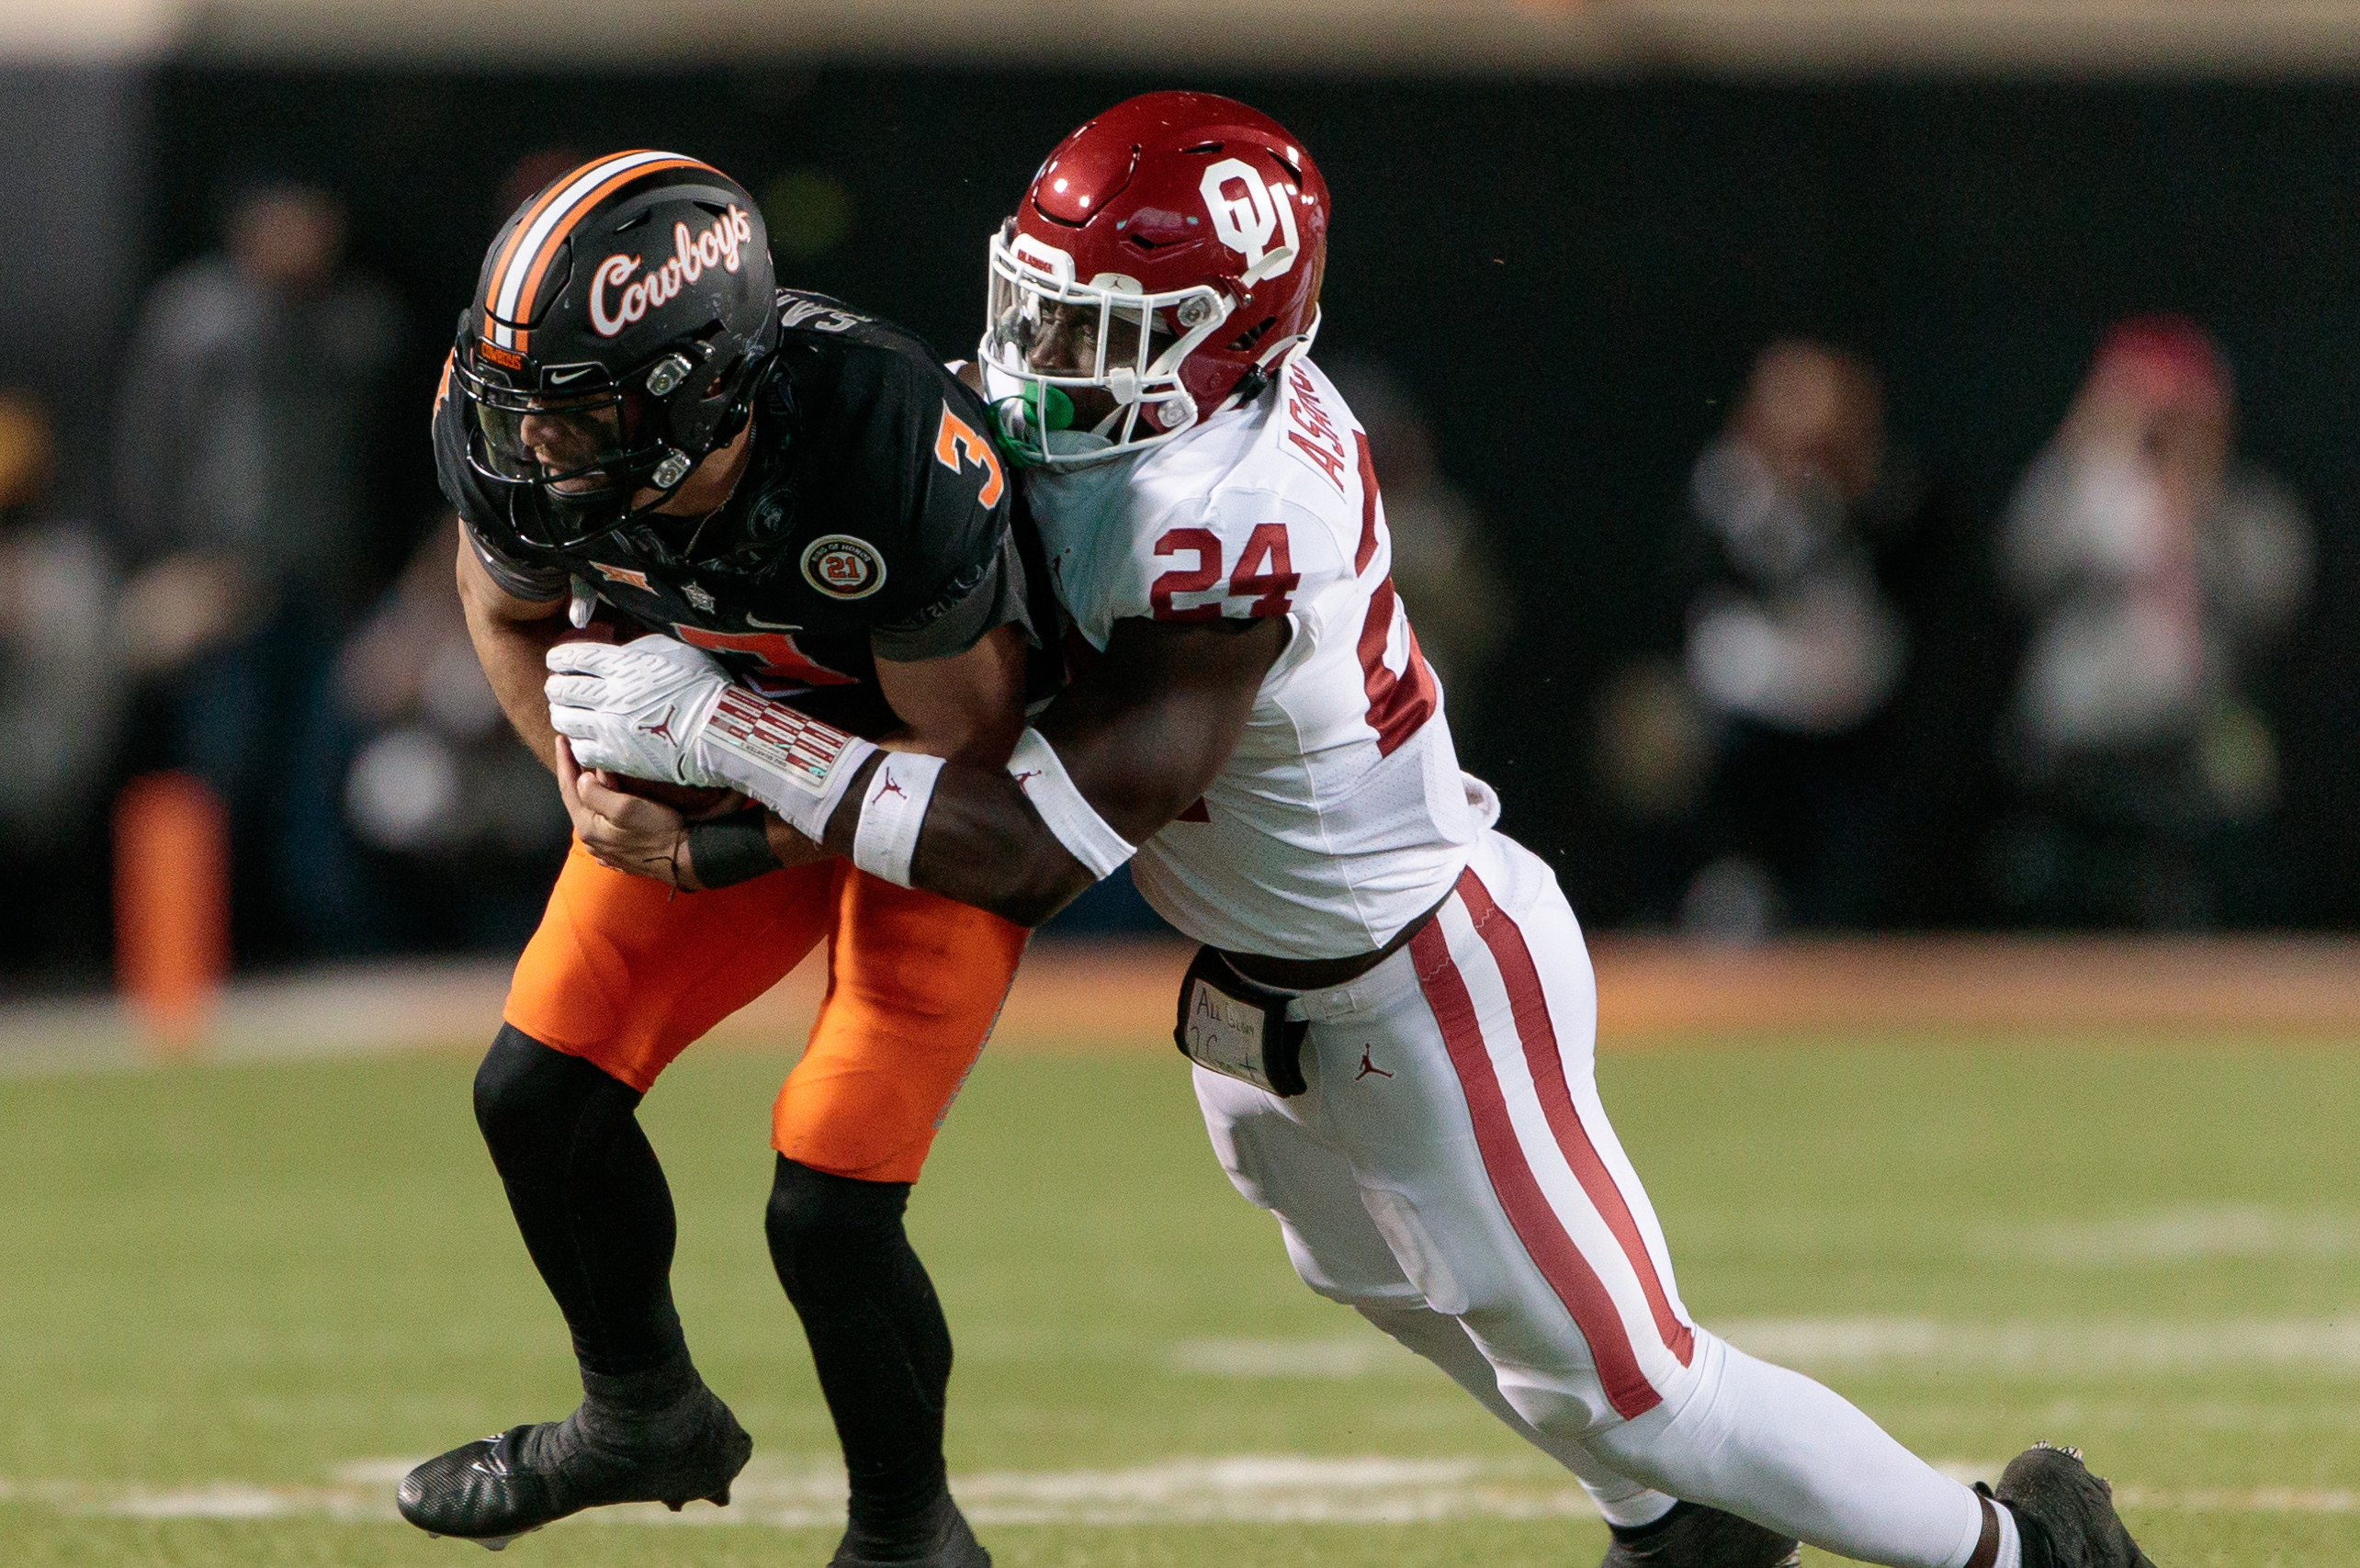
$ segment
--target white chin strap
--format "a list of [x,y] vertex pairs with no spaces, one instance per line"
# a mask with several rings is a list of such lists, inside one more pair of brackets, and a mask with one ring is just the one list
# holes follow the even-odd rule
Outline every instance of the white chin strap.
[[1304,332],[1267,350],[1255,363],[1255,368],[1262,374],[1268,382],[1277,382],[1295,362],[1308,354],[1322,321],[1322,313],[1316,306],[1313,318]]

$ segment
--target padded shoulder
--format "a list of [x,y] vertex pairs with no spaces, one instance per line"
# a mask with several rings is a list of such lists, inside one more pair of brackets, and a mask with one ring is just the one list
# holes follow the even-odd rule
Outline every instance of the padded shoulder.
[[981,582],[999,558],[1012,510],[1012,485],[989,436],[988,414],[977,397],[946,369],[923,340],[877,318],[864,316],[818,296],[784,296],[783,319],[792,323],[783,341],[781,367],[793,412],[796,502],[807,532],[840,529],[874,555],[881,574],[868,608],[875,624],[912,625],[948,612]]
[[1182,623],[1225,618],[1248,619],[1283,615],[1351,573],[1349,556],[1338,548],[1326,520],[1296,499],[1267,488],[1227,486],[1152,513],[1137,513],[1123,556],[1102,581],[1102,615],[1105,624],[1132,617]]

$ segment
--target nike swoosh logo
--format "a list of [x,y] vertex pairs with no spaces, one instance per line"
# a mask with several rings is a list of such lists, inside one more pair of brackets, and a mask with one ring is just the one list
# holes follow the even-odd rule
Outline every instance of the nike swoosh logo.
[[583,366],[567,369],[552,369],[546,374],[546,381],[552,386],[562,386],[596,373],[598,367]]

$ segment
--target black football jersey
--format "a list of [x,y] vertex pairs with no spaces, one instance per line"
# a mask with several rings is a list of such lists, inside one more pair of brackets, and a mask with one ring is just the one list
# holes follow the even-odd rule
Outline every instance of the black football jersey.
[[716,653],[746,682],[842,726],[875,735],[894,722],[875,687],[873,649],[898,660],[950,656],[1011,619],[1033,624],[1024,598],[1046,586],[1023,565],[1038,549],[1011,530],[1022,502],[991,441],[988,409],[915,334],[820,296],[781,290],[782,337],[773,371],[753,407],[751,464],[728,503],[706,518],[649,516],[577,550],[559,551],[528,541],[512,523],[507,492],[470,465],[465,391],[446,380],[434,411],[434,443],[441,484],[494,581],[519,598],[550,599],[584,584],[623,618]]

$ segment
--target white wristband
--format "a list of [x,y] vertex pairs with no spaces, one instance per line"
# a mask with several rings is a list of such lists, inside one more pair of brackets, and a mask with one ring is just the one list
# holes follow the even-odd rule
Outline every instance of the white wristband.
[[830,818],[865,758],[880,750],[873,744],[740,687],[724,689],[695,742],[696,760],[707,773],[740,789],[815,841],[822,839]]
[[856,868],[902,887],[911,886],[911,867],[924,818],[945,760],[926,754],[886,751],[871,778],[856,830],[852,859]]
[[1096,879],[1110,875],[1137,852],[1101,818],[1076,787],[1052,746],[1030,727],[1023,731],[1007,768],[1053,835]]

